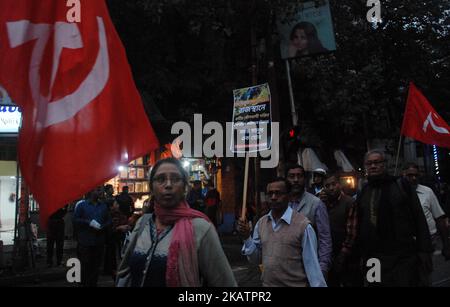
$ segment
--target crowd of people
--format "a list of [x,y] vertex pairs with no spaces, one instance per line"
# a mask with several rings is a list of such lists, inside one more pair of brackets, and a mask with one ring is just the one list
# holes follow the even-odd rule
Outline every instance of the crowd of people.
[[[152,186],[152,197],[144,202],[142,210],[135,210],[134,205],[134,199],[130,196],[128,186],[124,186],[120,194],[114,195],[113,186],[109,184],[97,187],[88,193],[80,200],[59,210],[50,216],[48,221],[47,242],[47,267],[62,266],[64,242],[71,232],[77,243],[77,256],[81,264],[81,285],[89,287],[96,286],[102,269],[104,275],[109,275],[120,284],[117,274],[117,269],[124,255],[129,255],[130,246],[134,246],[135,232],[142,232],[143,221],[150,215],[155,216],[163,210],[167,193],[161,198],[158,192],[163,190],[166,186],[173,187],[169,181],[168,186],[157,177],[153,180],[153,171],[149,182]],[[200,222],[200,229],[206,230],[203,250],[210,252],[208,239],[220,244],[213,235],[217,233],[217,228],[221,222],[220,217],[221,203],[220,194],[214,186],[213,181],[204,181],[204,189],[200,180],[192,181],[192,187],[188,181],[188,177],[176,159],[167,159],[162,161],[176,165],[182,173],[184,182],[175,182],[176,192],[183,192],[174,198],[179,202],[183,199],[181,207],[185,207],[182,217],[191,213],[207,220],[207,224]],[[164,285],[165,281],[158,280],[148,276],[146,285]],[[186,225],[182,223],[181,229],[176,229],[176,235],[185,240]],[[72,226],[70,232],[66,231],[68,212],[71,216],[69,222]],[[137,258],[132,258],[131,267],[135,268]],[[184,255],[184,244],[177,253]],[[211,281],[211,285],[218,284],[222,281]],[[131,285],[136,285],[136,276],[133,275],[134,281]],[[213,225],[214,231],[209,230],[209,224]],[[154,172],[159,168],[158,164],[153,167]],[[218,266],[214,264],[209,268],[214,269]],[[165,264],[160,273],[166,271]],[[171,211],[167,211],[170,222],[170,215]],[[190,270],[185,274],[192,275]],[[153,263],[152,268],[158,267]],[[56,262],[53,261],[56,253]],[[157,254],[156,260],[161,255]]]
[[[386,156],[382,150],[371,150],[364,156],[366,183],[353,195],[346,195],[342,186],[339,173],[318,169],[314,171],[312,185],[307,188],[305,168],[297,164],[287,165],[285,176],[272,179],[266,187],[267,212],[251,224],[247,218],[238,218],[237,231],[243,243],[241,254],[260,266],[262,286],[304,287],[423,286],[431,286],[432,254],[439,249],[445,260],[450,260],[449,228],[447,216],[440,203],[439,197],[428,187],[419,183],[420,169],[416,163],[406,163],[401,176],[395,177],[388,174]],[[211,182],[206,182],[204,190],[200,181],[194,181],[191,187],[186,173],[177,159],[169,158],[157,162],[150,175],[151,198],[140,215],[134,214],[133,201],[125,187],[119,195],[114,196],[112,186],[99,187],[88,193],[85,198],[76,204],[73,215],[74,227],[78,244],[77,251],[82,267],[82,286],[96,286],[102,262],[104,273],[112,275],[117,286],[145,287],[150,286],[237,286],[236,281],[218,235],[218,214],[221,210],[220,194]],[[68,208],[63,208],[50,216],[48,238],[48,265],[52,266],[53,247],[56,243],[56,265],[61,264],[64,227],[63,216]],[[380,263],[379,279],[374,282],[366,277],[374,258]]]
[[[322,168],[315,172],[312,185],[309,190],[305,186],[305,169],[299,165],[289,165],[286,170],[286,177],[274,179],[268,184],[266,193],[270,209],[268,213],[259,219],[252,231],[248,220],[239,220],[239,233],[244,239],[242,253],[248,257],[249,261],[259,263],[261,267],[263,286],[310,286],[314,287],[327,286],[337,287],[388,286],[430,286],[433,267],[432,257],[434,251],[440,249],[445,260],[450,260],[449,229],[447,217],[432,189],[418,183],[420,175],[418,164],[410,163],[405,165],[402,176],[398,177],[390,176],[387,171],[387,161],[384,152],[380,150],[372,150],[365,155],[364,160],[367,181],[355,196],[346,195],[341,186],[339,173],[327,173]],[[369,271],[375,259],[380,265],[375,278],[367,278]]]

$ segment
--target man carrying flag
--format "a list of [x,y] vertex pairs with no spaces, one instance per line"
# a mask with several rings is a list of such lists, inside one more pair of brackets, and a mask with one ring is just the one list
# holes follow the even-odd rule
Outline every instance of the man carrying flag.
[[52,0],[1,0],[0,8],[0,86],[4,87],[23,112],[23,122],[19,137],[19,159],[21,171],[32,193],[39,204],[42,225],[51,213],[116,175],[118,166],[148,153],[160,145],[144,111],[139,94],[135,86],[123,47],[111,21],[104,0],[83,1],[81,8],[81,22],[70,23],[67,19],[66,1]]

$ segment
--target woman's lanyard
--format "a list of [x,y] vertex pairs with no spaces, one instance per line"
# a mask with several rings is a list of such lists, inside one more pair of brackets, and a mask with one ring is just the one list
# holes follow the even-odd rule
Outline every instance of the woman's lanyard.
[[165,229],[159,234],[157,233],[157,229],[155,223],[151,222],[149,226],[152,243],[146,255],[147,255],[147,267],[145,270],[145,274],[143,274],[142,282],[141,283],[141,287],[144,285],[148,272],[150,269],[150,264],[156,250],[158,243],[162,241],[170,232],[174,226],[172,225],[169,226]]

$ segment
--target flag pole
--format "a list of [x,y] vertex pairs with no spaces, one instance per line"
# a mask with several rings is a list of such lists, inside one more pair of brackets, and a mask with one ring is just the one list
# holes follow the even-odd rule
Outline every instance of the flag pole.
[[286,59],[285,62],[286,68],[286,72],[288,83],[289,92],[290,104],[292,121],[294,126],[297,126],[298,124],[298,115],[295,106],[293,90],[292,85],[290,69],[290,64],[288,59]]
[[[298,119],[299,117],[295,107],[295,101],[293,91],[291,76],[289,59],[285,59],[286,70],[286,74],[288,82],[289,93],[290,103],[292,122],[294,127],[298,125]],[[301,153],[297,152],[297,163],[303,166],[303,163]]]
[[400,153],[402,138],[402,136],[400,133],[400,135],[397,151],[396,160],[395,165],[394,176],[398,176],[397,175],[398,162]]
[[244,178],[243,198],[241,217],[242,221],[246,221],[246,213],[247,195],[248,177],[249,159],[249,153],[246,153],[245,167]]
[[[394,176],[398,176],[397,175],[398,162],[400,153],[402,137],[403,127],[405,120],[405,115],[404,113],[403,118],[402,125],[400,133],[399,141],[397,151],[396,160],[395,165]],[[408,105],[409,89],[408,91],[407,98],[405,108],[405,112],[406,114],[406,109]]]

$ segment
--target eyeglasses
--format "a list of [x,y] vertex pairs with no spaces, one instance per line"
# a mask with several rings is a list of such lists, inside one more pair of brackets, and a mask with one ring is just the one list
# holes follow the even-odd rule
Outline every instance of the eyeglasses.
[[168,177],[164,175],[162,175],[154,177],[153,181],[157,184],[162,186],[164,185],[169,181],[173,184],[178,184],[182,182],[183,180],[183,178],[179,176]]
[[384,160],[377,160],[375,161],[367,161],[363,164],[365,164],[365,166],[369,166],[373,165],[377,166],[382,164],[386,161]]

